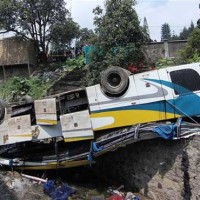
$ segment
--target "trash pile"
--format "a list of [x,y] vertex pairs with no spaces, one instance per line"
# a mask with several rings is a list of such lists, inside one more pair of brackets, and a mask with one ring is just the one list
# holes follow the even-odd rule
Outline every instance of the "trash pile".
[[119,191],[125,187],[123,185],[118,188],[116,189],[109,188],[107,192],[112,195],[107,199],[110,200],[140,200],[140,198],[136,196],[131,192],[128,192],[126,193]]
[[45,194],[49,195],[53,200],[67,200],[69,196],[70,196],[76,193],[76,190],[68,185],[68,184],[57,185],[55,181],[51,180],[50,180],[46,182],[43,186]]
[[127,192],[127,193],[119,191],[124,188],[124,186],[120,186],[120,187],[116,189],[112,189],[110,186],[107,191],[108,195],[93,195],[81,196],[76,194],[77,192],[77,190],[75,188],[71,187],[67,184],[66,183],[62,183],[60,184],[53,180],[50,180],[43,184],[44,192],[46,194],[52,198],[54,200],[68,200],[74,199],[78,200],[82,199],[91,200],[140,200],[140,198],[136,196],[131,192]]
[[0,176],[0,187],[1,195],[2,199],[10,200],[19,199],[17,200],[23,199],[36,200],[34,199],[43,200],[142,200],[147,198],[141,198],[137,196],[131,192],[124,192],[124,187],[123,185],[117,188],[109,187],[106,191],[106,188],[101,188],[95,187],[95,183],[92,187],[88,187],[80,186],[78,182],[73,187],[64,182],[61,179],[57,178],[54,180],[47,180],[45,172],[41,177],[41,178],[37,176],[33,176],[21,173],[8,171],[1,171]]

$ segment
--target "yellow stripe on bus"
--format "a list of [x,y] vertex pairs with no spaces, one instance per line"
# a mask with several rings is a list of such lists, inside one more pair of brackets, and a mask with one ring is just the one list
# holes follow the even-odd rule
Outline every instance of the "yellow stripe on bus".
[[90,137],[84,137],[70,138],[64,138],[64,141],[67,142],[72,142],[85,140],[94,139],[94,137],[92,136]]
[[64,168],[68,168],[82,166],[90,164],[88,160],[82,160],[80,161],[66,161],[59,163],[55,162],[49,163],[46,164],[48,165],[33,166],[29,166],[17,167],[17,169],[32,170],[44,170],[51,169]]
[[36,120],[37,124],[43,123],[53,125],[57,125],[57,120],[53,120],[43,119],[38,119]]
[[168,113],[164,112],[147,110],[121,110],[119,111],[112,111],[108,112],[94,113],[89,116],[92,118],[99,118],[99,120],[101,120],[100,118],[108,117],[112,117],[114,120],[115,121],[111,124],[95,129],[95,131],[119,127],[130,126],[136,124],[151,122],[156,121],[171,119],[177,117],[177,118],[181,116],[180,115],[176,115],[176,116],[172,113]]
[[18,134],[14,135],[16,134],[12,135],[7,135],[10,137],[32,137],[32,133],[30,134]]

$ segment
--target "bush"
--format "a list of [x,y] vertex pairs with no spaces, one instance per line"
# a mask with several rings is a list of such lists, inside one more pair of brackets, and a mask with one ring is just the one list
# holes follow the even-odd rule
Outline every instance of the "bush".
[[187,45],[186,46],[182,52],[181,55],[182,59],[186,62],[184,63],[199,62],[200,60],[200,28],[195,28],[194,30],[188,39]]
[[28,95],[29,95],[34,99],[38,99],[44,96],[49,86],[49,83],[46,83],[43,79],[39,78],[30,78],[30,79],[22,77],[15,77],[0,85],[0,98],[5,100],[10,103],[18,101],[21,97],[27,94]]
[[161,58],[163,59],[159,59],[156,63],[156,68],[162,68],[170,66],[174,66],[184,64],[184,61],[180,58]]
[[64,71],[73,71],[75,69],[82,69],[85,65],[85,61],[84,56],[79,56],[78,58],[70,59],[65,62],[63,67]]

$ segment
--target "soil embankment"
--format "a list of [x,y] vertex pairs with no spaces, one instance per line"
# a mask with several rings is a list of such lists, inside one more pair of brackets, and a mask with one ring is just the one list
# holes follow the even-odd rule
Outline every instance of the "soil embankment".
[[114,152],[110,152],[103,157],[99,158],[96,166],[99,170],[101,174],[103,174],[109,179],[124,185],[130,190],[136,192],[140,192],[149,197],[156,200],[170,200],[174,199],[181,200],[195,200],[200,199],[200,147],[200,136],[196,136],[187,140],[168,141],[160,139],[145,141],[133,144]]

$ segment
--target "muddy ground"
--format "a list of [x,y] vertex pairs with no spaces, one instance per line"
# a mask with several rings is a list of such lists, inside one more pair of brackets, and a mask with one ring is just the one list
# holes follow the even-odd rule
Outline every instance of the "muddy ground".
[[[76,189],[76,194],[72,195],[69,199],[74,200],[104,200],[108,199],[111,195],[108,191],[108,188],[112,186],[113,190],[120,186],[119,183],[114,183],[108,180],[96,171],[91,168],[82,168],[59,170],[54,170],[45,172],[43,171],[32,172],[28,171],[24,172],[19,172],[13,171],[9,169],[3,169],[3,167],[0,171],[0,200],[32,200],[48,200],[52,199],[48,195],[44,193],[43,187],[43,183],[25,178],[21,176],[22,173],[25,174],[45,179],[47,178],[56,181],[58,185],[62,185],[64,183],[68,183],[72,187]],[[134,194],[142,199],[149,199],[139,194]],[[122,192],[127,193],[126,188],[119,190]]]

